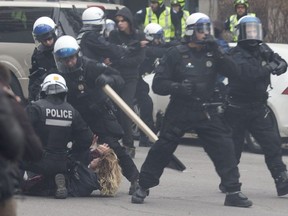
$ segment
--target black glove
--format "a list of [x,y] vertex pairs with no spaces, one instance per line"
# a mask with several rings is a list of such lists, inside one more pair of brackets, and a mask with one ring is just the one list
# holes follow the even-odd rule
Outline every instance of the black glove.
[[97,86],[98,85],[102,87],[106,85],[107,84],[111,85],[111,87],[114,83],[114,80],[112,76],[107,75],[103,73],[100,75],[99,75],[95,82]]
[[121,75],[111,75],[112,79],[113,78],[115,86],[116,87],[119,89],[120,89],[124,86],[125,82]]
[[285,61],[281,61],[280,63],[272,73],[273,74],[278,76],[286,72],[287,68],[287,63]]
[[283,60],[279,61],[275,59],[275,60],[272,61],[265,65],[265,66],[271,74],[279,76],[280,75],[286,72],[287,68],[287,63]]
[[193,91],[193,85],[189,80],[185,80],[181,83],[174,83],[171,85],[172,89],[171,88],[172,93],[184,96],[188,96],[192,95]]
[[215,57],[222,57],[224,55],[224,51],[219,46],[216,39],[211,35],[207,35],[204,39],[204,42],[208,51],[210,51],[214,53]]

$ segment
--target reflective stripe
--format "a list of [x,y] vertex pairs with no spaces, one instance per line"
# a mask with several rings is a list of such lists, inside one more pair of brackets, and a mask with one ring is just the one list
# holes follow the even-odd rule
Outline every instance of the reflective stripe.
[[46,119],[45,124],[45,125],[56,126],[67,127],[72,125],[72,121],[70,120],[64,120],[50,119]]

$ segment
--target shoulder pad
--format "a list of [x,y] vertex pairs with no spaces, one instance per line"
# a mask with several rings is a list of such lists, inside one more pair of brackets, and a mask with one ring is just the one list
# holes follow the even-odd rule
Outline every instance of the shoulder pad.
[[175,46],[180,53],[184,53],[189,51],[189,47],[186,45],[180,44],[182,45],[179,45]]

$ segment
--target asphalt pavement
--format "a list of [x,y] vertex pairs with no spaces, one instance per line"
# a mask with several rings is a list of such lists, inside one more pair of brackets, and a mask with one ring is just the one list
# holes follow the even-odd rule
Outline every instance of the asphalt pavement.
[[[260,155],[244,152],[240,166],[241,180],[243,184],[242,191],[253,201],[254,205],[250,208],[227,207],[223,205],[225,197],[218,189],[219,179],[215,171],[212,163],[204,151],[200,146],[179,145],[175,153],[176,156],[185,164],[187,168],[184,172],[180,172],[169,169],[165,169],[161,179],[160,185],[151,189],[150,194],[145,200],[144,204],[131,204],[131,198],[128,194],[129,183],[124,177],[120,189],[115,197],[100,197],[99,192],[95,191],[91,197],[79,198],[68,198],[64,200],[57,200],[51,197],[46,198],[42,197],[16,197],[17,201],[18,216],[90,216],[95,215],[116,216],[173,216],[177,215],[182,216],[190,215],[199,216],[231,216],[241,216],[245,215],[252,216],[288,216],[288,194],[284,197],[277,197],[273,180],[265,165],[263,155]],[[140,168],[148,152],[148,148],[142,147],[137,147],[135,162],[140,170]],[[283,160],[288,165],[288,156],[284,156]]]

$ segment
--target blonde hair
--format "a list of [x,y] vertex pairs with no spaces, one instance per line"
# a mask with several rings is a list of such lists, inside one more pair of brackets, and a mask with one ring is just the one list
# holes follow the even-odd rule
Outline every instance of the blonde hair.
[[110,149],[98,158],[101,160],[98,162],[97,167],[95,172],[97,173],[98,179],[100,186],[100,191],[101,195],[106,196],[114,196],[118,190],[119,186],[121,182],[122,175],[122,171],[118,161],[117,155],[115,153],[112,149]]

